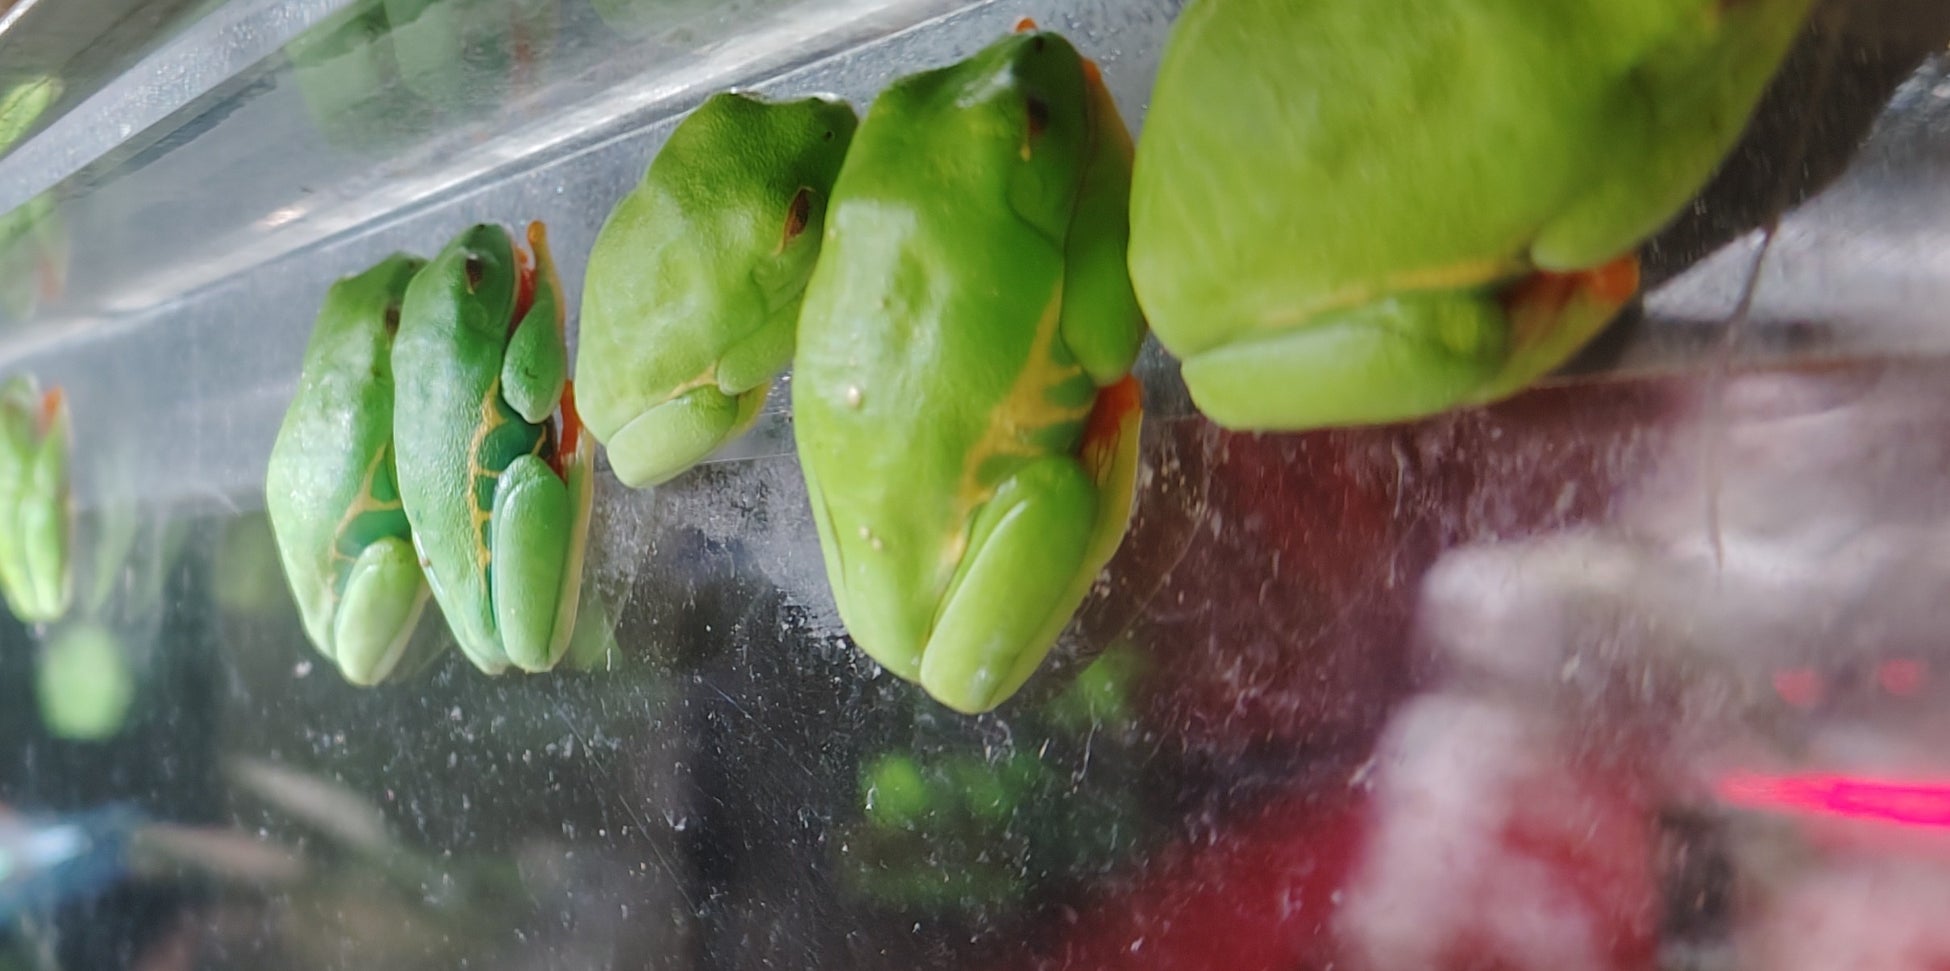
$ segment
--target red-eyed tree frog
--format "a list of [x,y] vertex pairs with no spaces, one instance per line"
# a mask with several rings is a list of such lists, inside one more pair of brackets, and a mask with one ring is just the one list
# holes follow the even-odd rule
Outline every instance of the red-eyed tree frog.
[[1137,150],[1131,204],[1130,267],[1143,308],[1161,343],[1180,359],[1194,402],[1211,420],[1230,428],[1287,430],[1404,420],[1511,395],[1563,363],[1607,324],[1639,288],[1634,247],[1678,213],[1729,152],[1804,20],[1811,0],[1192,0],[1172,29]]
[[593,447],[581,432],[570,383],[560,286],[541,223],[532,223],[527,234],[534,253],[532,267],[505,228],[480,224],[463,231],[417,274],[407,288],[392,357],[396,386],[394,428],[401,498],[430,587],[463,651],[484,673],[499,674],[510,665],[532,673],[553,668],[569,647],[577,616],[592,499]]
[[393,445],[394,385],[391,354],[407,285],[425,261],[396,253],[363,272],[340,279],[329,289],[305,352],[297,389],[274,444],[266,478],[266,507],[280,559],[308,637],[351,683],[371,686],[398,669],[430,595],[400,498]]
[[1010,697],[1038,667],[1128,528],[1137,462],[1141,399],[1131,368],[1145,333],[1125,266],[1130,137],[1096,71],[1063,37],[1026,26],[961,63],[899,79],[878,97],[862,122],[833,189],[820,259],[805,293],[792,385],[795,435],[828,576],[842,620],[858,646],[888,669],[961,713],[985,712]]
[[662,483],[684,471],[752,424],[776,376],[790,364],[803,290],[817,260],[830,191],[857,124],[850,105],[818,97],[774,103],[739,93],[721,93],[710,98],[676,127],[636,188],[611,212],[594,245],[586,275],[576,365],[578,404],[589,432],[606,447],[611,466],[622,483],[638,488]]

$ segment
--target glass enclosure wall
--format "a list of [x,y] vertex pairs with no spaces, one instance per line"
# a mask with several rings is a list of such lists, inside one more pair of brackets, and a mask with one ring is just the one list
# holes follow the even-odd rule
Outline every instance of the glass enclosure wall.
[[73,95],[0,107],[0,378],[31,375],[71,416],[72,592],[52,617],[0,620],[0,968],[550,968],[1927,969],[1950,965],[1950,860],[1941,853],[1950,811],[1950,416],[1950,7],[1930,0],[1856,0],[1818,5],[1741,142],[1700,195],[1642,248],[1644,296],[1566,367],[1524,394],[1419,420],[1308,432],[1227,431],[1199,414],[1172,354],[1148,341],[1135,364],[1144,406],[1131,527],[1041,669],[993,712],[962,715],[861,652],[840,618],[795,437],[790,376],[773,389],[746,433],[666,484],[632,490],[599,460],[575,636],[553,671],[485,675],[439,623],[422,623],[406,653],[430,663],[360,687],[310,643],[267,515],[266,474],[327,289],[397,251],[431,257],[471,223],[546,224],[573,349],[596,235],[680,122],[716,91],[836,95],[863,111],[895,78],[966,59],[1031,17],[1095,61],[1123,119],[1140,138],[1177,0],[384,0],[141,8],[179,28],[46,68]]

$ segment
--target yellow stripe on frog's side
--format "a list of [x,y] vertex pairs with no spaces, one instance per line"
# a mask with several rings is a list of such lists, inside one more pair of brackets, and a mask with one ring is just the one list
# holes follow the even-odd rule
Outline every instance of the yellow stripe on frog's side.
[[475,561],[478,570],[485,575],[492,561],[488,540],[493,502],[481,503],[479,485],[482,479],[498,482],[502,470],[489,471],[481,464],[481,454],[489,435],[508,424],[509,418],[499,406],[501,381],[498,374],[491,382],[480,403],[480,413],[468,447],[467,494]]
[[716,387],[718,383],[717,374],[718,361],[714,361],[702,371],[692,378],[675,386],[658,404],[668,403],[694,390],[705,387]]
[[1060,334],[1063,287],[1059,282],[1040,316],[1027,360],[1010,388],[990,413],[988,423],[980,438],[966,454],[957,490],[956,532],[943,546],[944,565],[951,567],[962,559],[968,539],[968,524],[975,510],[992,498],[994,486],[981,480],[980,468],[998,456],[1039,457],[1043,452],[1030,438],[1030,434],[1065,422],[1081,422],[1088,417],[1092,403],[1088,398],[1079,406],[1067,407],[1050,404],[1048,392],[1067,381],[1078,379],[1083,373],[1080,363],[1059,364],[1054,353]]
[[368,513],[401,511],[403,507],[401,500],[382,501],[375,498],[375,482],[379,470],[392,448],[387,445],[375,451],[361,477],[358,500],[350,504],[334,528],[331,554],[333,559],[354,559],[340,550],[338,544],[359,517]]
[[1344,288],[1309,303],[1282,308],[1279,312],[1265,315],[1258,324],[1263,329],[1283,329],[1300,324],[1325,314],[1367,304],[1392,294],[1463,289],[1488,284],[1522,274],[1528,270],[1527,262],[1508,260],[1482,260],[1408,270]]
[[359,487],[359,498],[349,505],[333,529],[329,555],[336,581],[330,585],[328,602],[335,608],[341,594],[344,580],[342,573],[357,558],[357,554],[348,554],[342,547],[343,540],[360,517],[372,513],[403,512],[403,502],[397,498],[390,501],[381,501],[375,497],[376,478],[380,468],[390,454],[392,446],[388,444],[376,451],[363,472]]

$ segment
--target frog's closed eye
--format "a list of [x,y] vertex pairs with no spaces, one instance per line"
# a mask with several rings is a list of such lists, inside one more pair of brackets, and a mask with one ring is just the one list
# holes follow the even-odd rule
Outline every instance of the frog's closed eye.
[[481,258],[475,255],[469,255],[464,262],[464,272],[470,293],[477,290],[485,276],[486,268]]
[[801,187],[793,197],[789,204],[783,237],[781,243],[781,250],[805,231],[810,221],[811,188]]
[[1033,140],[1040,136],[1048,129],[1050,121],[1050,109],[1048,103],[1042,99],[1032,95],[1025,98],[1025,107],[1028,135]]
[[383,325],[387,335],[397,335],[401,314],[401,306],[398,301],[387,303],[383,316]]

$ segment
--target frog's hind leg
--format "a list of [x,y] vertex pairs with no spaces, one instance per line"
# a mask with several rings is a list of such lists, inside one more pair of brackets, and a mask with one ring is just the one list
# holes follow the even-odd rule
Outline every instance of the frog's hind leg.
[[515,666],[532,673],[552,669],[567,646],[568,638],[555,636],[573,622],[573,601],[564,606],[565,573],[572,566],[580,567],[574,556],[578,517],[570,487],[539,456],[521,455],[505,469],[497,486],[491,516],[492,530],[491,599],[503,650]]
[[1098,515],[1099,494],[1088,473],[1072,457],[1052,456],[1034,460],[1005,480],[974,518],[967,552],[944,597],[921,659],[920,683],[935,699],[969,715],[989,710],[1013,694],[1042,661],[1088,588],[1075,582],[1091,554]]
[[707,457],[725,442],[746,430],[755,420],[770,388],[767,384],[737,396],[729,395],[714,385],[705,384],[648,409],[619,429],[606,444],[610,463],[619,480],[631,488],[644,488],[665,483]]
[[1504,364],[1509,335],[1493,294],[1472,297],[1450,294],[1410,294],[1381,300],[1292,329],[1251,336],[1185,359],[1181,373],[1197,407],[1207,418],[1229,429],[1298,431],[1326,427],[1382,423],[1419,418],[1461,404],[1496,375]]

